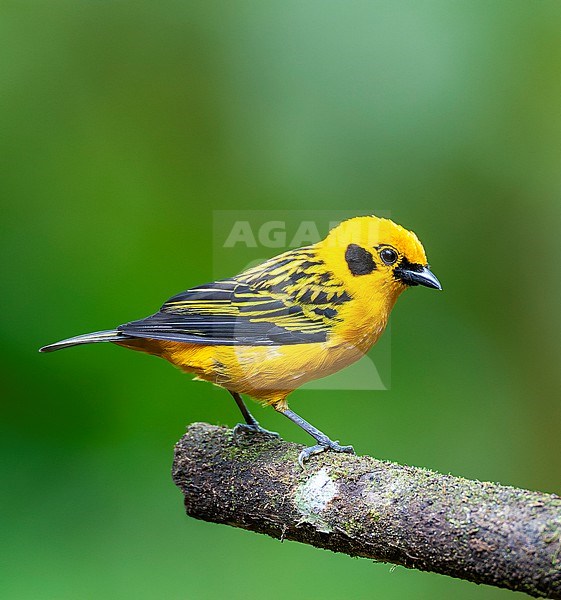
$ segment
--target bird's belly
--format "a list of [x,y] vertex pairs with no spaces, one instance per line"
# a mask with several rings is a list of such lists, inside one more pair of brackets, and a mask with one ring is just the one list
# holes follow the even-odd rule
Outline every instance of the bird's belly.
[[280,346],[202,346],[164,342],[162,356],[183,370],[194,373],[200,378],[234,391],[247,394],[268,403],[274,403],[280,398],[284,398],[289,392],[309,381],[329,375],[345,367],[363,356],[363,352],[354,345],[349,343],[332,344],[326,343],[299,344]]

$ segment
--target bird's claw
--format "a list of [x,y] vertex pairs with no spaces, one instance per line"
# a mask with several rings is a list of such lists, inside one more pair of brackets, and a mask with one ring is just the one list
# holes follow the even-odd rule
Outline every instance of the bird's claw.
[[276,432],[270,431],[263,428],[257,424],[238,423],[233,430],[234,441],[238,443],[240,436],[247,432],[252,434],[257,433],[269,437],[279,439],[280,435]]
[[305,448],[299,455],[298,461],[303,470],[305,467],[305,462],[313,455],[329,450],[345,453],[356,454],[352,445],[342,446],[336,441],[329,440],[325,443],[319,444]]

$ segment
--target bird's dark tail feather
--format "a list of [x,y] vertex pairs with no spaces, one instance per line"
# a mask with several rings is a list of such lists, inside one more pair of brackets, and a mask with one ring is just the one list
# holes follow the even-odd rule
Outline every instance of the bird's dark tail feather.
[[78,345],[103,342],[113,342],[123,340],[129,337],[117,330],[108,330],[77,336],[52,344],[40,348],[39,352],[50,352]]

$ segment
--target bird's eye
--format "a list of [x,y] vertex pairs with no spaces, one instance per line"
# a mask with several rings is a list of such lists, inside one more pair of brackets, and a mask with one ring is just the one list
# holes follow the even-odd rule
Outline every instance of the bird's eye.
[[394,264],[397,260],[398,256],[395,250],[389,248],[385,248],[380,251],[380,257],[386,265],[390,265]]

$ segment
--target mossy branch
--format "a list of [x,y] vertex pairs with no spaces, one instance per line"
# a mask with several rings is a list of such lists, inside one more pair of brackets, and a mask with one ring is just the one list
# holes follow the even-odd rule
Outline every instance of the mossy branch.
[[439,573],[467,580],[525,592],[536,597],[561,598],[561,497],[436,473],[422,468],[403,466],[365,456],[361,457],[326,452],[312,458],[303,472],[296,461],[301,446],[257,435],[246,435],[236,444],[231,430],[196,422],[176,445],[172,477],[184,494],[187,514],[198,519],[240,527],[277,538],[294,540],[330,550]]

